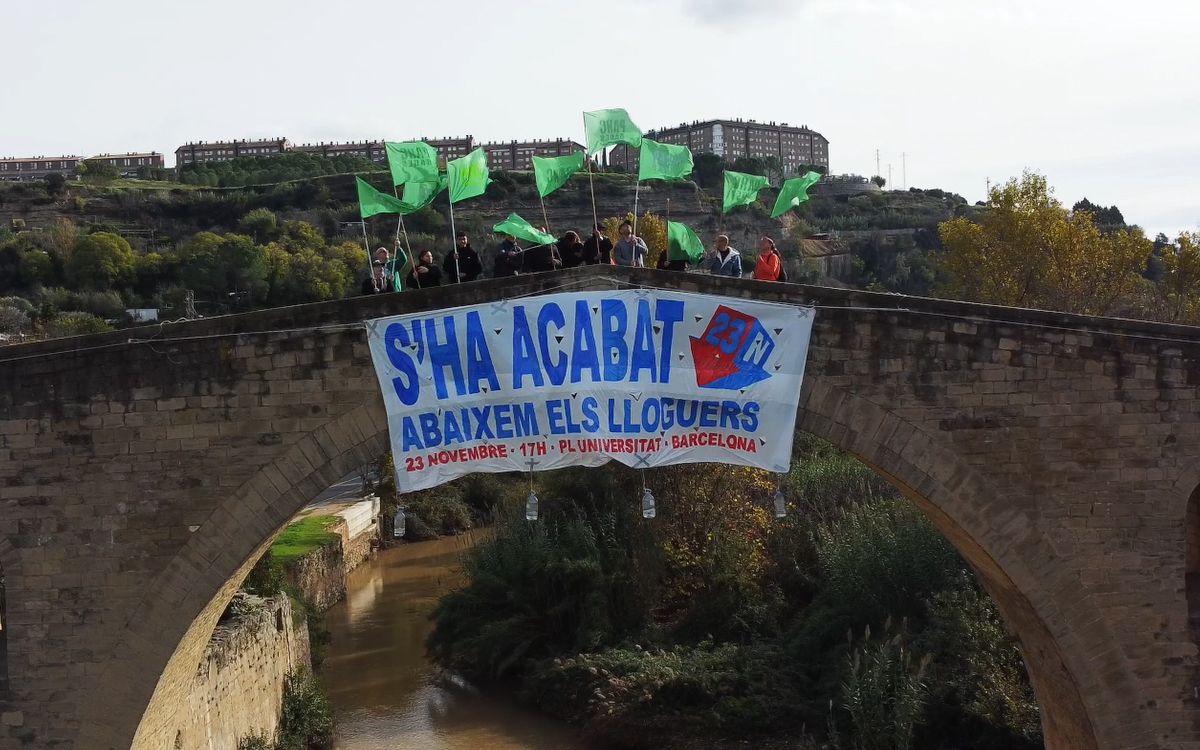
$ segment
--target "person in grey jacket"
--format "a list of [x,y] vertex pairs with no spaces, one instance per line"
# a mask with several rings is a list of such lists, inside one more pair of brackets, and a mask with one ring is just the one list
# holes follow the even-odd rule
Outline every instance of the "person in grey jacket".
[[716,252],[709,256],[706,266],[711,274],[738,278],[742,278],[742,267],[739,252],[729,245],[729,238],[725,235],[719,235],[716,239]]
[[632,225],[629,221],[624,221],[620,225],[618,230],[620,237],[613,250],[612,255],[615,265],[633,267],[644,267],[648,249],[646,243],[641,238],[634,235]]

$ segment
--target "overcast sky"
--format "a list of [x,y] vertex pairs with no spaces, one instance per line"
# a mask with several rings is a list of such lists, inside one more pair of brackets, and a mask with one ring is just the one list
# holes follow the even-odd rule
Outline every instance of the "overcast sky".
[[623,106],[643,130],[713,117],[742,117],[809,125],[829,138],[832,172],[871,175],[877,148],[895,186],[904,188],[900,154],[907,153],[907,186],[946,188],[975,201],[984,198],[986,180],[1005,180],[1028,168],[1043,172],[1068,206],[1080,197],[1120,207],[1128,221],[1171,234],[1200,227],[1200,54],[1195,43],[1200,1],[1003,0],[607,0],[598,3],[557,0],[412,2],[408,0],[215,0],[193,5],[149,0],[11,0],[3,5],[5,79],[0,98],[0,155],[16,156],[159,150],[172,162],[174,149],[185,141],[282,135],[294,142],[473,134],[479,140],[568,137],[582,140],[581,110]]

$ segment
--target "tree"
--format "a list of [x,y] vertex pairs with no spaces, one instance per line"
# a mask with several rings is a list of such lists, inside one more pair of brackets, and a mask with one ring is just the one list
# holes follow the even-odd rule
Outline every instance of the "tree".
[[108,162],[97,160],[89,159],[83,161],[79,168],[80,173],[84,180],[99,184],[105,184],[120,177],[120,172],[116,166]]
[[[660,254],[667,250],[667,228],[666,221],[647,211],[636,222],[637,233],[646,243],[648,251],[645,261],[648,267],[654,267]],[[602,220],[606,236],[615,244],[619,238],[619,226],[622,221],[634,221],[633,213],[628,213],[623,217],[609,217]]]
[[251,236],[255,242],[267,242],[274,239],[278,228],[278,222],[275,213],[265,208],[259,208],[251,211],[241,218],[238,226],[239,230]]
[[1093,221],[1096,225],[1107,229],[1127,227],[1124,218],[1117,206],[1104,207],[1092,203],[1085,197],[1072,206],[1072,213],[1085,211],[1092,215]]
[[27,287],[41,286],[54,280],[54,264],[49,254],[42,250],[29,250],[22,255],[20,262],[20,277],[23,284]]
[[65,176],[59,173],[53,173],[46,176],[47,193],[51,196],[56,196],[64,192],[66,181]]
[[956,298],[1005,305],[1035,307],[1098,315],[1106,314],[1136,290],[1152,248],[1150,241],[1136,231],[1120,230],[1101,235],[1088,212],[1069,213],[1052,194],[1045,177],[1027,171],[1020,180],[1014,179],[993,188],[978,224],[961,217],[939,224],[939,234],[945,249],[937,265],[948,277],[942,291]]
[[709,153],[702,153],[694,155],[694,160],[692,178],[697,185],[709,191],[717,191],[722,189],[723,171],[726,165],[723,158],[717,155]]
[[107,232],[96,232],[80,239],[66,265],[67,281],[76,289],[92,288],[102,289],[126,284],[133,279],[135,255],[129,243],[119,235]]
[[28,327],[30,320],[29,313],[15,305],[9,304],[3,300],[0,300],[0,333],[7,334],[19,333]]
[[265,250],[245,235],[231,234],[223,237],[211,232],[200,232],[187,241],[178,252],[180,280],[202,299],[225,301],[230,293],[249,292],[252,297],[260,298],[266,295],[268,268]]
[[1169,245],[1163,248],[1162,258],[1163,276],[1157,288],[1163,302],[1165,318],[1173,322],[1200,323],[1200,232],[1180,233],[1174,246]]
[[876,185],[881,189],[885,187],[886,183],[886,179],[879,175],[875,175],[870,178],[870,181]]

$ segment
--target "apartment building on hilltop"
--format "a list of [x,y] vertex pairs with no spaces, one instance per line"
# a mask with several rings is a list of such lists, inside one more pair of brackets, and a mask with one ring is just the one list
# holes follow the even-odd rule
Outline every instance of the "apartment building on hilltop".
[[481,144],[488,155],[489,168],[501,170],[533,170],[532,156],[553,157],[562,156],[585,150],[585,146],[570,139],[557,138],[552,140],[493,142]]
[[270,139],[244,139],[240,140],[188,143],[176,149],[176,167],[180,168],[187,165],[226,161],[239,157],[254,156],[269,156],[281,154],[291,150],[291,143],[285,138],[274,138]]
[[141,170],[152,168],[165,168],[164,154],[153,152],[133,152],[121,154],[102,154],[88,158],[86,161],[93,161],[106,163],[116,168],[120,173],[122,177],[134,177],[139,175]]
[[79,165],[83,160],[81,157],[64,155],[51,157],[0,157],[0,180],[11,181],[43,180],[51,174],[58,174],[70,178],[77,174]]
[[[761,122],[737,118],[697,121],[647,132],[645,136],[658,142],[685,145],[695,153],[712,153],[731,162],[741,157],[774,158],[779,160],[785,174],[795,173],[801,166],[816,165],[829,169],[829,142],[825,137],[805,126],[792,126],[787,123]],[[638,168],[638,149],[619,144],[608,154],[609,164],[632,171]]]
[[349,156],[355,156],[367,159],[380,164],[386,163],[386,150],[384,141],[363,141],[341,143],[337,142],[295,145],[292,150],[296,152],[310,153],[329,158]]

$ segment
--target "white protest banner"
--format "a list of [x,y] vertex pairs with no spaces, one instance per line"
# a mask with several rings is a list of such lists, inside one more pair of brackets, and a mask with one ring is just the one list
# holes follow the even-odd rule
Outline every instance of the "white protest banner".
[[722,462],[782,472],[788,470],[798,402],[813,323],[813,308],[658,290],[563,293],[368,320],[369,343],[387,411],[398,492],[426,489],[472,472],[540,471],[570,466],[597,466],[614,459],[637,469],[687,462]]

